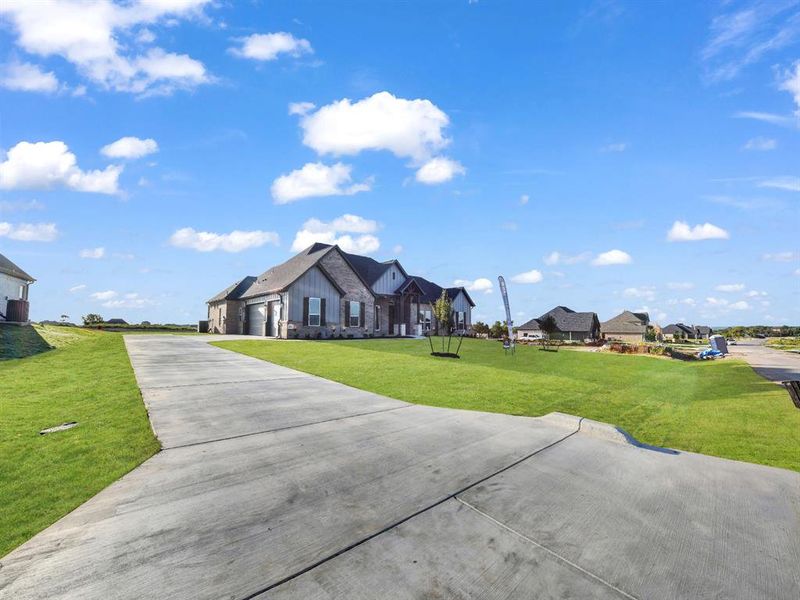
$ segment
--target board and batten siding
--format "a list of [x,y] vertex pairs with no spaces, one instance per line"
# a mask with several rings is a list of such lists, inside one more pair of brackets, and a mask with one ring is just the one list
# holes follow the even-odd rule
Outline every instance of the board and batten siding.
[[392,264],[390,268],[385,271],[381,276],[372,286],[372,290],[378,294],[393,294],[397,289],[406,279],[396,264]]
[[465,296],[463,292],[459,292],[459,293],[454,299],[452,303],[452,310],[462,312],[469,314],[471,307]]
[[338,325],[340,318],[340,293],[317,267],[313,267],[290,286],[288,293],[289,321],[303,322],[303,298],[308,297],[326,298],[326,303],[325,319],[327,324]]

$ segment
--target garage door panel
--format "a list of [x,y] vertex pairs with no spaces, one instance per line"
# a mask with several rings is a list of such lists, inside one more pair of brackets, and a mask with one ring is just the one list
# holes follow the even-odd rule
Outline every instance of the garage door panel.
[[264,304],[247,305],[247,335],[253,335],[264,336],[264,331],[265,311],[266,309]]

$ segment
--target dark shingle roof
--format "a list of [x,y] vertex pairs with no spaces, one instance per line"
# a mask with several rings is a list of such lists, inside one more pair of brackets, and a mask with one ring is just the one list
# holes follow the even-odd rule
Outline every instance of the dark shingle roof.
[[[353,268],[370,287],[388,270],[395,261],[379,262],[370,257],[341,252],[350,263]],[[400,266],[401,271],[404,270]]]
[[236,299],[255,282],[256,278],[255,276],[247,276],[224,289],[224,290],[208,300],[207,303],[212,303],[229,299]]
[[622,334],[626,333],[635,334],[640,334],[645,332],[649,321],[649,315],[646,313],[636,313],[626,310],[608,321],[601,323],[601,331],[604,333],[617,333]]
[[397,288],[400,290],[407,286],[412,281],[416,283],[423,292],[420,298],[421,302],[433,304],[438,300],[441,295],[443,289],[446,291],[448,297],[452,302],[462,291],[473,308],[475,304],[464,287],[456,287],[444,288],[420,276],[410,276]]
[[553,309],[545,313],[536,319],[531,320],[519,327],[519,329],[526,330],[536,330],[540,329],[540,322],[548,316],[552,316],[559,332],[590,332],[594,330],[597,319],[596,313],[592,312],[576,312],[564,306],[558,306]]
[[36,280],[24,271],[4,255],[0,254],[0,273],[4,273],[29,282],[33,282]]
[[680,323],[668,325],[662,329],[662,333],[670,334],[677,333],[682,333],[686,334],[695,335],[695,330],[691,327]]

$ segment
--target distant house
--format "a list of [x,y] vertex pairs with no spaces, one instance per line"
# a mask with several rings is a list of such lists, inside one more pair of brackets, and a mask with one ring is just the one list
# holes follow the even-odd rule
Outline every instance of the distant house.
[[531,320],[517,328],[517,340],[534,339],[540,339],[544,336],[541,327],[541,322],[549,316],[553,317],[556,327],[556,331],[550,335],[550,339],[569,341],[596,340],[600,334],[600,323],[595,312],[577,312],[567,307],[558,306],[539,317]]
[[410,275],[396,259],[380,262],[369,257],[348,253],[335,245],[315,243],[283,263],[269,269],[257,277],[251,276],[240,279],[207,301],[209,330],[213,333],[240,334],[286,338],[372,337],[418,335],[437,329],[432,307],[443,291],[451,301],[451,321],[453,330],[469,332],[472,324],[471,311],[475,304],[464,287],[444,288],[422,277]]
[[685,339],[697,339],[697,333],[694,327],[680,323],[668,325],[662,328],[662,335],[665,340],[675,340],[676,338]]
[[122,325],[126,325],[128,324],[124,319],[120,318],[113,318],[106,321],[104,322],[107,324]]
[[602,322],[600,326],[602,338],[609,340],[616,340],[635,343],[645,341],[645,337],[649,324],[649,314],[644,312],[637,313],[626,310],[608,321]]
[[28,321],[28,297],[29,286],[36,280],[29,275],[5,256],[0,253],[0,320],[9,321]]
[[708,339],[714,332],[712,328],[708,326],[704,326],[695,326],[695,330],[698,338],[704,339]]

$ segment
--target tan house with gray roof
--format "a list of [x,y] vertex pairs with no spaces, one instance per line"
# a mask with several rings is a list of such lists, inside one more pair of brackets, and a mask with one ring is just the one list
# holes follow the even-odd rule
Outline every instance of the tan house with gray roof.
[[649,315],[645,312],[634,312],[626,310],[609,320],[601,323],[600,328],[603,339],[620,341],[634,343],[644,342],[649,324]]

